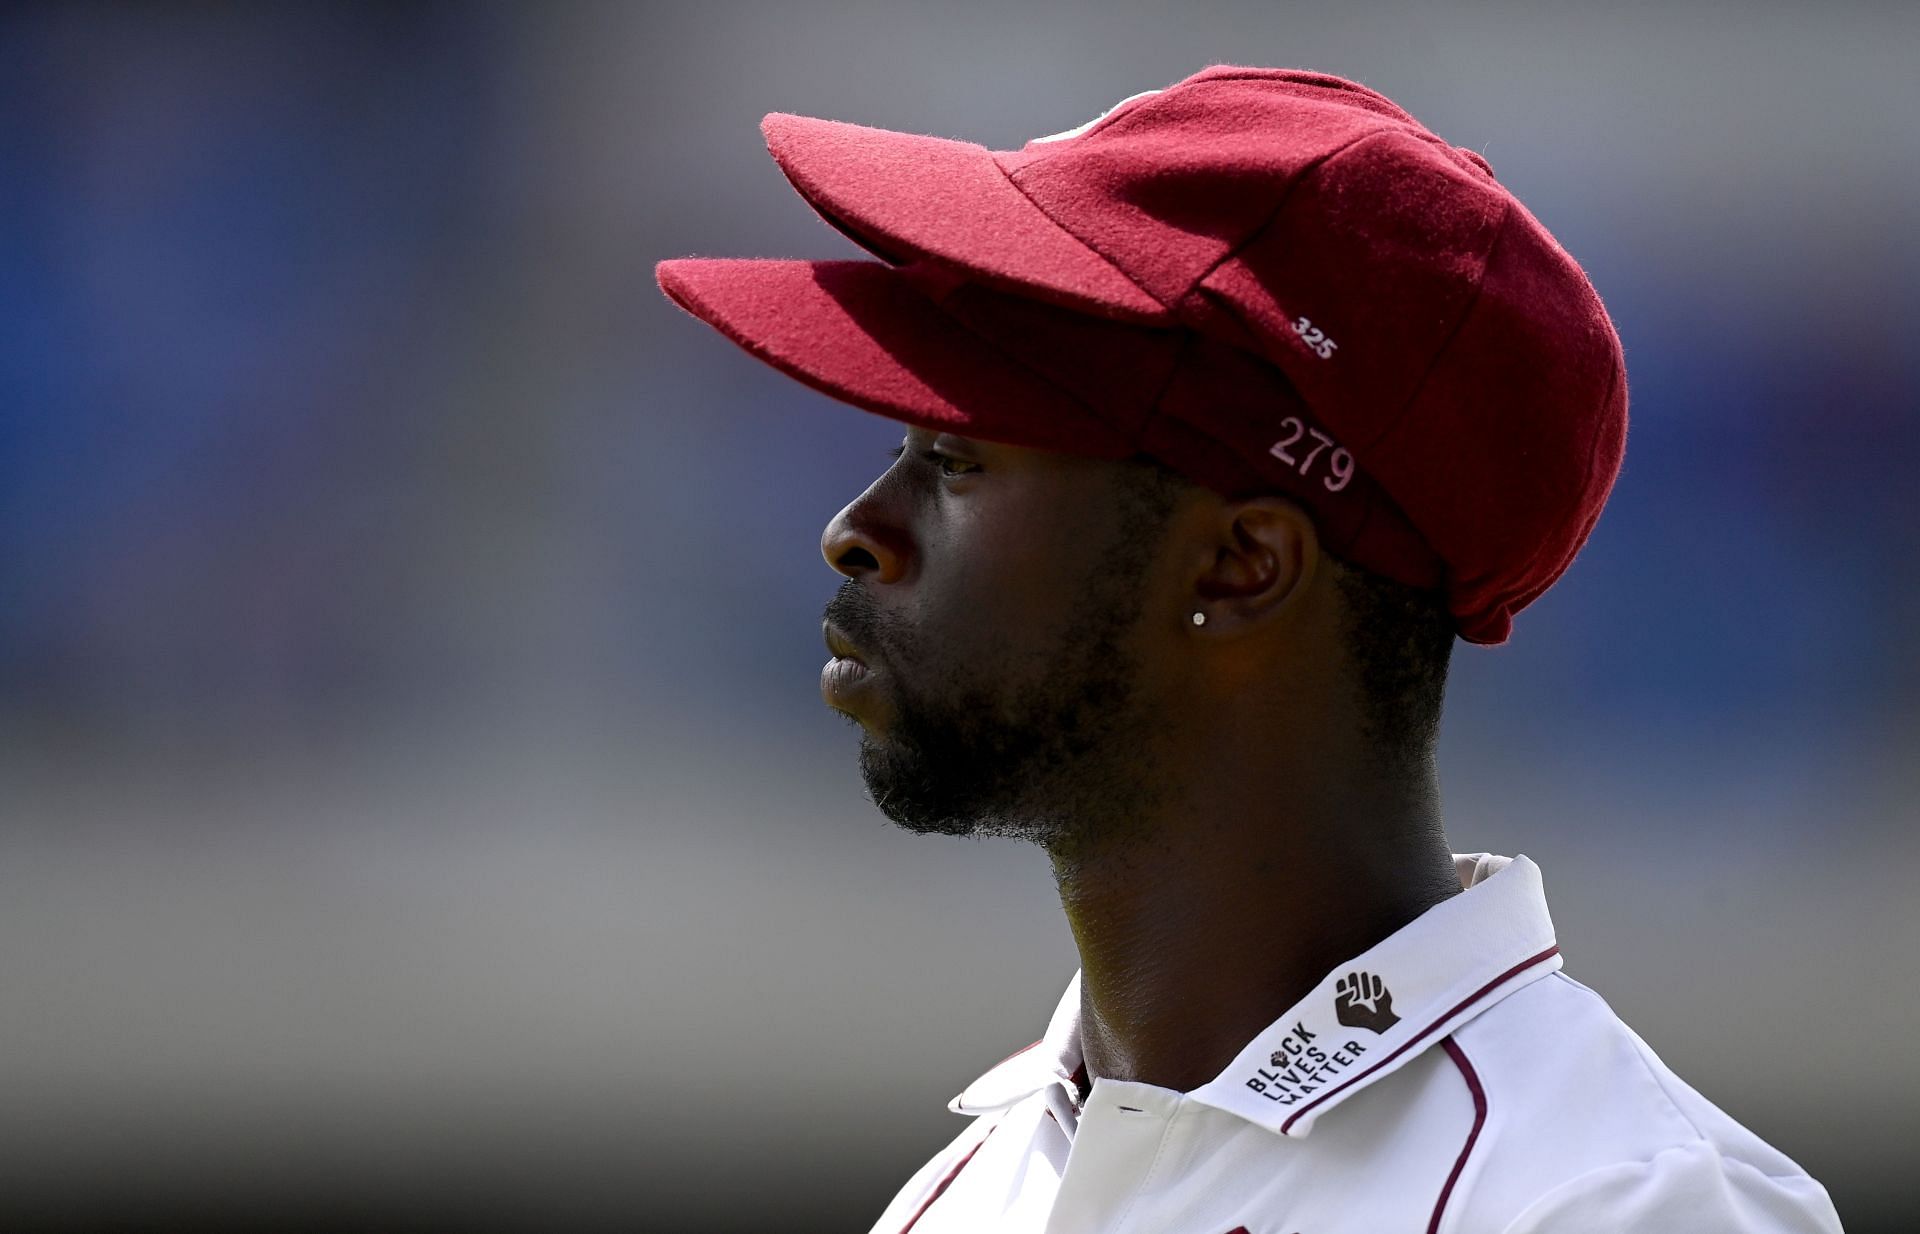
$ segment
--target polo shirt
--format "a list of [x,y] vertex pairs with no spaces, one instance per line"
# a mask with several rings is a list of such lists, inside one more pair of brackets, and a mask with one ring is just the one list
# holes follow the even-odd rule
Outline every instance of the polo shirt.
[[1042,1040],[993,1066],[949,1105],[972,1118],[965,1130],[908,1181],[874,1225],[874,1234],[1508,1234],[1837,1234],[1841,1227],[1827,1191],[1796,1164],[1681,1081],[1596,993],[1564,973],[1537,866],[1527,856],[1454,855],[1463,889],[1341,966],[1248,1043],[1218,1077],[1189,1092],[1097,1076],[1083,1102],[1079,975],[1067,986]]

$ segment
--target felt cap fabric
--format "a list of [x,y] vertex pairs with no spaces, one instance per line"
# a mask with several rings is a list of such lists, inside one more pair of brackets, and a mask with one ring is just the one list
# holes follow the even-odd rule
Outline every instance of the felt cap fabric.
[[1627,393],[1621,342],[1582,269],[1472,152],[1450,146],[1376,91],[1318,72],[1217,64],[1165,88],[1129,96],[1089,123],[1000,152],[976,144],[774,112],[761,125],[772,156],[816,213],[882,260],[839,262],[714,258],[661,261],[655,277],[673,300],[767,362],[852,405],[935,430],[1105,458],[1147,453],[1230,496],[1282,490],[1311,509],[1336,556],[1409,585],[1443,588],[1462,638],[1492,644],[1508,638],[1512,616],[1559,578],[1589,534],[1618,472],[1625,442]]

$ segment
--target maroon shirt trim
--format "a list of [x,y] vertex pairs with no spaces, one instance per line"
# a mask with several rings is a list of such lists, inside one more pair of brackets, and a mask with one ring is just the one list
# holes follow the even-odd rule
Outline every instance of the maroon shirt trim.
[[997,1128],[997,1123],[975,1144],[947,1174],[902,1228],[901,1234],[907,1234],[936,1200],[940,1197],[986,1141]]
[[1474,1069],[1464,1052],[1451,1035],[1442,1040],[1441,1044],[1460,1071],[1470,1091],[1474,1105],[1474,1121],[1458,1156],[1437,1200],[1427,1228],[1427,1234],[1437,1234],[1451,1193],[1464,1168],[1484,1124],[1487,1112],[1487,1102],[1484,1090]]

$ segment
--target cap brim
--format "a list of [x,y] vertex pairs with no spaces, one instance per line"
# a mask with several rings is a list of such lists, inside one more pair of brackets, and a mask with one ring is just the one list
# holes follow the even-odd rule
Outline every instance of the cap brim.
[[801,196],[824,220],[876,255],[898,264],[929,257],[963,270],[989,287],[1035,297],[1064,307],[1137,324],[1165,326],[1178,324],[1172,313],[1104,257],[1057,224],[1014,185],[988,148],[978,144],[776,112],[764,117],[761,128],[772,156]]
[[906,274],[879,262],[733,258],[685,258],[658,262],[655,279],[674,302],[765,362],[832,397],[871,412],[923,428],[991,441],[1103,458],[1124,458],[1134,451],[1127,438],[1070,394],[990,345],[938,308]]

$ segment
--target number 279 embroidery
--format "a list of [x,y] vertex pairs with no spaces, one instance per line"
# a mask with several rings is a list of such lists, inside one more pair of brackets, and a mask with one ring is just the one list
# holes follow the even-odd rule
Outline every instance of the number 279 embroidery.
[[[1322,452],[1333,447],[1327,456],[1327,473],[1320,478],[1327,491],[1338,492],[1345,488],[1354,476],[1354,464],[1351,454],[1320,430],[1307,427],[1299,417],[1288,416],[1280,422],[1291,434],[1272,444],[1269,453],[1298,471],[1305,478]],[[1302,457],[1297,458],[1288,451],[1305,437],[1311,437],[1315,443]]]

